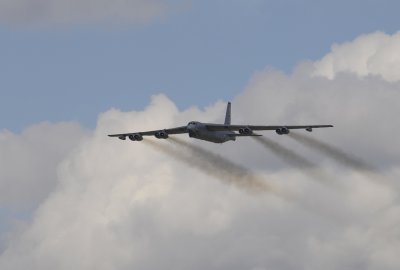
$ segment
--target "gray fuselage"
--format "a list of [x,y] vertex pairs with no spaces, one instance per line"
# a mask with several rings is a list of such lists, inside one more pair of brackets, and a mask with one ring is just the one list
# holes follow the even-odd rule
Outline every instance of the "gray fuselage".
[[189,133],[189,137],[190,137],[211,142],[216,143],[223,143],[229,141],[234,141],[236,140],[235,133],[231,131],[209,131],[206,126],[206,125],[200,122],[193,121],[188,124],[187,128]]

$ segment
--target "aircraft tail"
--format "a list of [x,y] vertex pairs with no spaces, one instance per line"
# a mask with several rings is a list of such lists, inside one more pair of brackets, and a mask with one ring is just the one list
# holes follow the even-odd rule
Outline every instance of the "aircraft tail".
[[227,125],[231,125],[231,102],[228,102],[226,112],[225,120],[224,124]]

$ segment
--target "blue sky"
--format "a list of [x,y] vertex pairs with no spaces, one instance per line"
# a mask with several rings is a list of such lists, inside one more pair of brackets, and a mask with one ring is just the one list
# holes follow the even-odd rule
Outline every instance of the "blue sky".
[[[0,0],[0,269],[161,269],[291,269],[354,269],[360,266],[371,270],[400,269],[400,211],[398,182],[400,171],[400,146],[393,135],[400,133],[400,126],[392,124],[393,115],[400,115],[400,61],[399,2],[388,0],[329,0],[197,0]],[[138,144],[109,138],[105,134],[179,126],[189,120],[212,121],[223,118],[225,104],[217,100],[233,100],[233,122],[256,124],[334,124],[334,128],[316,130],[307,137],[316,140],[312,145],[295,132],[290,136],[279,136],[273,132],[264,132],[266,142],[271,139],[274,147],[249,138],[218,145],[178,136],[176,142],[151,139]],[[305,60],[313,63],[296,68],[295,76],[287,75]],[[205,110],[192,109],[177,113],[175,105],[181,109],[197,106]],[[191,146],[182,147],[179,138],[189,140]],[[360,161],[374,170],[360,168]]]
[[176,12],[147,23],[112,26],[94,23],[57,26],[52,25],[40,29],[10,26],[4,23],[0,25],[0,74],[1,79],[0,120],[0,129],[7,129],[17,132],[30,125],[42,121],[78,121],[89,128],[95,125],[98,114],[112,107],[128,110],[139,110],[148,104],[150,96],[161,92],[167,94],[181,109],[192,105],[205,106],[217,100],[229,100],[241,91],[254,73],[267,67],[273,67],[289,73],[301,61],[318,59],[329,51],[332,44],[348,41],[361,34],[377,31],[392,33],[398,31],[400,2],[387,0],[347,1],[267,1],[256,0],[244,1],[208,0],[195,1]]

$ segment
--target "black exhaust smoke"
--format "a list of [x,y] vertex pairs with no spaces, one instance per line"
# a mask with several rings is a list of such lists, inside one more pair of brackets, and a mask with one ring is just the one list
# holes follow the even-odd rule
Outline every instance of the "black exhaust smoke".
[[188,143],[180,139],[170,137],[168,141],[173,143],[175,147],[154,141],[148,140],[144,142],[157,150],[158,150],[189,166],[218,179],[227,184],[233,185],[248,192],[255,194],[265,193],[268,192],[286,200],[292,200],[291,196],[280,190],[266,181],[268,180],[261,176],[256,174],[249,169],[241,165],[235,163],[225,157],[219,155],[200,147]]
[[372,172],[377,171],[374,167],[366,162],[360,158],[345,152],[337,147],[333,146],[329,144],[308,136],[302,134],[296,133],[290,133],[289,137],[306,146],[316,150],[335,160],[337,162],[347,167],[361,171]]
[[318,180],[320,183],[332,185],[336,185],[334,179],[332,179],[313,163],[306,158],[302,156],[290,149],[283,146],[276,142],[265,137],[254,137],[255,140],[263,146],[275,154],[282,160],[288,164],[297,168],[303,173],[308,176],[312,177],[314,180]]
[[180,139],[171,137],[166,141],[173,143],[173,145],[163,142],[148,140],[144,140],[144,143],[184,164],[189,166],[215,178],[226,184],[233,185],[251,194],[259,195],[267,193],[273,194],[287,202],[294,203],[306,210],[321,216],[321,209],[316,209],[315,205],[300,197],[296,194],[288,191],[283,190],[269,183],[266,178],[253,172],[249,169],[241,165],[235,163],[223,156],[216,154],[201,147],[190,144]]

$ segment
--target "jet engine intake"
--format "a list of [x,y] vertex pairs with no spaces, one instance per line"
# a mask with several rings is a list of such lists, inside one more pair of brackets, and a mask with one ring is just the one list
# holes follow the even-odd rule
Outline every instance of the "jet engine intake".
[[289,134],[290,132],[290,131],[287,127],[284,127],[276,129],[276,133],[280,135]]
[[126,136],[122,135],[118,137],[120,140],[126,140]]
[[140,134],[135,134],[134,137],[136,140],[137,141],[142,141],[143,140],[143,136]]
[[141,141],[143,140],[143,136],[140,134],[132,134],[128,135],[128,138],[132,141]]
[[248,135],[253,133],[253,131],[249,128],[245,127],[247,128],[240,128],[239,131],[240,134],[247,134]]
[[163,131],[159,131],[155,133],[155,137],[159,139],[167,139],[169,137],[167,133],[168,132]]

